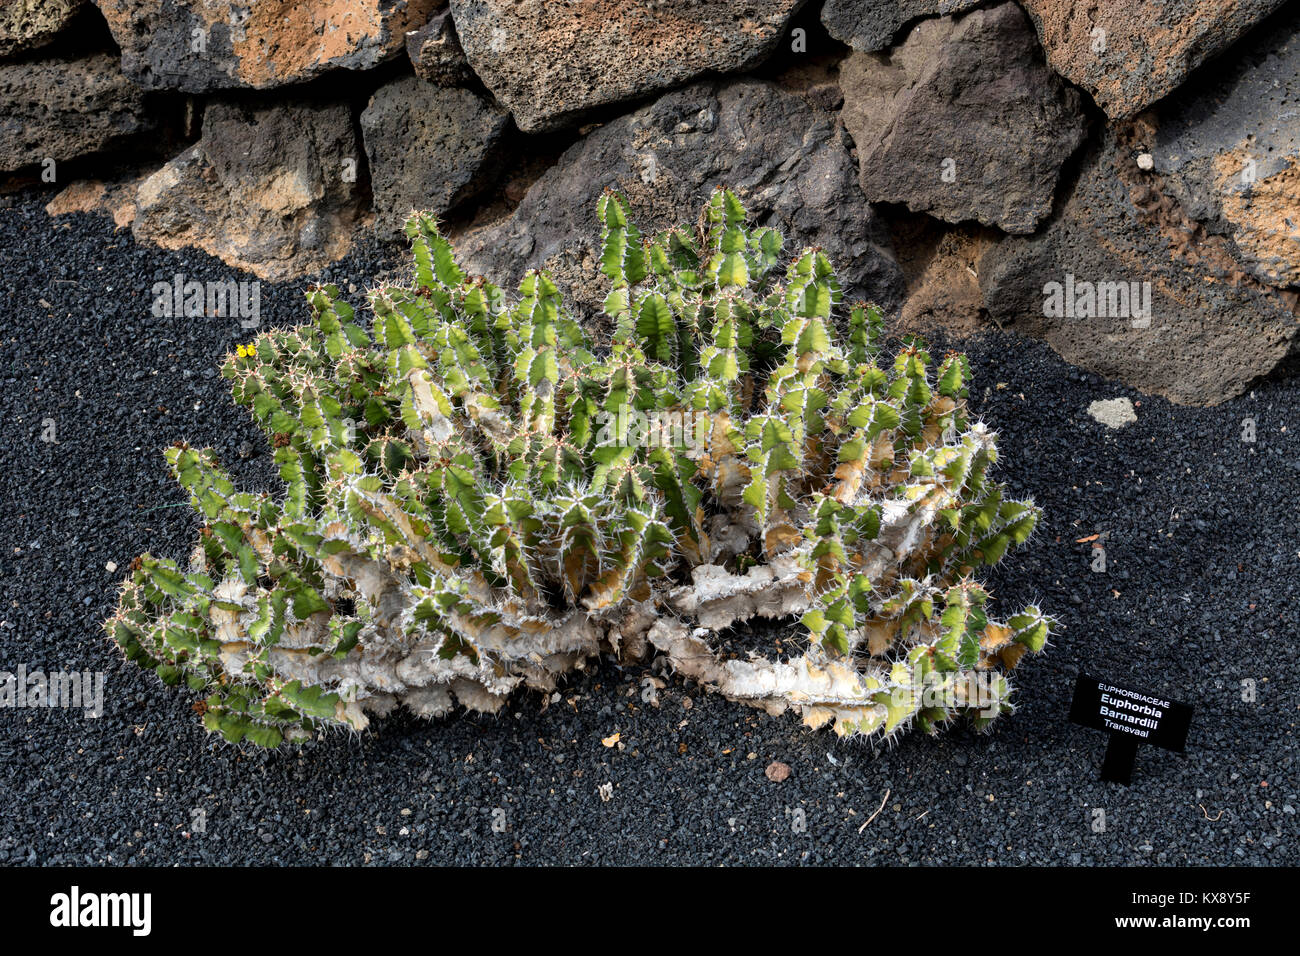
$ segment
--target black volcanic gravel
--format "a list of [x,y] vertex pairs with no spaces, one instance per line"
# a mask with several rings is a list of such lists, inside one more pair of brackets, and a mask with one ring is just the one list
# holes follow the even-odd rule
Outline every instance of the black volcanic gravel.
[[[361,738],[337,735],[295,751],[240,751],[202,732],[190,696],[125,663],[100,630],[129,561],[143,550],[183,558],[198,528],[160,455],[177,438],[212,447],[247,486],[272,487],[268,447],[215,373],[220,359],[249,335],[230,319],[157,319],[150,316],[151,285],[179,273],[205,281],[240,277],[207,255],[139,247],[103,217],[47,218],[41,194],[0,198],[0,314],[4,497],[0,512],[0,667],[105,671],[107,712],[97,720],[64,710],[0,710],[0,863],[135,863],[801,863],[1296,864],[1295,809],[1297,574],[1300,557],[1300,381],[1265,382],[1250,395],[1214,409],[1178,408],[1070,367],[1039,342],[991,331],[967,343],[977,378],[973,406],[1001,433],[1002,479],[1047,509],[1039,534],[989,578],[1000,608],[1038,599],[1066,625],[1053,646],[1018,672],[1020,710],[985,737],[960,728],[934,739],[911,734],[889,749],[842,741],[728,702],[671,678],[654,708],[640,701],[642,670],[607,662],[572,681],[548,708],[537,693],[517,697],[499,717],[470,716],[430,723],[393,715]],[[1188,700],[1198,708],[1185,756],[1142,747],[1132,788],[1098,783],[1104,736],[1067,723],[1068,696],[1079,669]],[[403,250],[366,244],[325,275],[345,287],[403,263]],[[306,318],[299,284],[261,285],[264,320],[288,326]],[[1138,402],[1136,423],[1112,432],[1085,414],[1090,401],[1127,395]],[[1091,545],[1075,539],[1106,534],[1107,572],[1091,571]],[[772,760],[792,768],[784,783],[764,777]],[[1257,442],[1240,441],[1244,418],[1256,419]],[[54,420],[58,444],[41,442],[42,420]],[[1242,701],[1242,680],[1255,681],[1257,701]],[[1105,832],[1094,832],[1095,808],[1105,810]]]

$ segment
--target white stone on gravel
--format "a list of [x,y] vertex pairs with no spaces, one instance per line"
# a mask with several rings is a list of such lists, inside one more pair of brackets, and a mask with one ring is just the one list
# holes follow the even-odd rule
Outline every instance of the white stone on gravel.
[[1116,429],[1136,421],[1137,418],[1132,401],[1126,397],[1113,399],[1093,401],[1088,408],[1088,414],[1094,419],[1110,428]]

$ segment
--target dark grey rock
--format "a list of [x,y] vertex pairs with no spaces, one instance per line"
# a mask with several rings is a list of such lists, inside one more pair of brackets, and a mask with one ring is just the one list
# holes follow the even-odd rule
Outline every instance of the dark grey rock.
[[1151,146],[1151,166],[1183,208],[1211,232],[1231,237],[1256,278],[1280,287],[1300,285],[1300,103],[1300,14],[1292,13],[1259,33],[1225,65],[1183,88],[1158,108],[1158,130]]
[[911,21],[922,18],[956,13],[976,5],[981,0],[826,0],[821,13],[821,21],[832,36],[860,51],[870,52],[890,47],[902,29]]
[[510,124],[509,114],[468,89],[438,87],[418,77],[406,77],[380,87],[361,116],[361,128],[369,165],[379,234],[391,238],[401,235],[405,215],[414,209],[427,210],[440,215],[480,190],[492,168],[500,140]]
[[1136,163],[1152,136],[1151,129],[1132,124],[1106,130],[1103,143],[1087,158],[1074,192],[1060,213],[1040,236],[1002,241],[984,256],[979,267],[985,305],[996,322],[1044,339],[1068,361],[1181,404],[1216,404],[1242,393],[1286,358],[1298,325],[1290,307],[1295,299],[1251,278],[1232,241],[1210,234],[1188,215],[1158,175],[1142,170]]
[[902,275],[893,257],[886,232],[857,185],[853,164],[830,119],[795,95],[761,80],[708,81],[666,95],[652,104],[601,127],[574,145],[535,183],[509,219],[469,235],[459,245],[465,262],[500,283],[515,283],[528,268],[550,268],[575,303],[594,313],[608,291],[593,254],[599,235],[595,204],[606,187],[625,194],[641,229],[650,232],[693,220],[716,186],[727,185],[742,199],[755,221],[782,229],[788,250],[816,244],[827,251],[849,296],[870,298],[890,309],[899,301]]
[[161,127],[159,112],[150,108],[146,94],[120,74],[116,57],[106,53],[77,58],[62,58],[35,62],[0,65],[0,170],[9,171],[50,159],[60,162],[95,152],[121,147],[154,135]]
[[1062,165],[1084,140],[1086,125],[1079,96],[1047,69],[1026,16],[1014,3],[1008,3],[958,16],[921,21],[904,42],[887,54],[853,53],[840,73],[845,100],[842,116],[857,145],[862,189],[869,200],[905,203],[910,208],[954,223],[972,219],[1014,233],[1031,233],[1049,213]]
[[473,74],[460,43],[449,8],[438,12],[425,26],[406,34],[406,49],[417,75],[437,85],[450,87],[463,85],[472,78]]

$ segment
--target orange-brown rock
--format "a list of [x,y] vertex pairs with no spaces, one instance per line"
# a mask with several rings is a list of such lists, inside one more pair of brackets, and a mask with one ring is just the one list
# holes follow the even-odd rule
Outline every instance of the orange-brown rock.
[[1227,48],[1282,4],[1282,0],[1034,0],[1023,0],[1022,5],[1032,17],[1051,66],[1067,79],[1089,91],[1098,105],[1113,119],[1130,117],[1174,91],[1195,68]]
[[402,52],[407,31],[424,25],[441,0],[213,0],[96,0],[122,52],[122,70],[142,87],[202,92],[238,87],[262,89],[301,82],[334,69],[365,70]]
[[914,215],[890,224],[895,247],[907,288],[898,321],[898,330],[929,335],[937,328],[959,337],[972,333],[985,326],[982,294],[979,283],[979,270],[983,256],[1002,237],[994,230],[974,225],[948,226],[926,216]]
[[577,121],[585,111],[678,85],[705,73],[743,71],[765,58],[780,40],[791,17],[807,0],[751,0],[743,5],[730,0],[695,0],[685,3],[602,0],[450,0],[453,19],[469,64],[526,133],[552,129]]
[[1278,287],[1300,286],[1300,11],[1274,20],[1252,40],[1237,48],[1230,63],[1190,83],[1154,111],[1158,132],[1150,146],[1150,165],[1186,209],[1213,232],[1230,236],[1256,279]]
[[20,51],[39,47],[49,42],[66,27],[85,4],[85,0],[0,0],[0,58]]
[[106,180],[88,179],[74,182],[59,192],[46,204],[45,209],[50,216],[57,217],[81,212],[106,214],[111,217],[118,228],[129,228],[134,220],[136,212],[136,196],[140,183],[150,174],[141,174]]
[[228,264],[273,281],[299,277],[345,255],[363,218],[363,203],[354,174],[361,160],[349,106],[293,102],[268,106],[216,101],[207,107],[200,141],[142,182],[136,196],[135,238],[170,248],[197,246]]
[[1024,239],[1008,238],[986,252],[978,267],[987,310],[998,323],[1043,338],[1066,360],[1180,404],[1210,405],[1235,397],[1287,359],[1298,329],[1295,313],[1296,295],[1259,282],[1230,238],[1212,233],[1181,203],[1172,184],[1155,169],[1144,169],[1137,159],[1150,153],[1157,132],[1146,119],[1110,127],[1087,158],[1072,196],[1042,234]]

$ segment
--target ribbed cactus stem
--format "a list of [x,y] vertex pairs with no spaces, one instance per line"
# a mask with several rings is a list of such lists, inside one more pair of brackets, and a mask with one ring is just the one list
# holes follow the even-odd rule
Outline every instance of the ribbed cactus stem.
[[[1032,503],[1008,500],[989,474],[996,461],[996,436],[966,413],[969,364],[955,353],[936,363],[918,342],[885,357],[883,316],[869,304],[845,307],[832,265],[818,248],[785,261],[780,233],[750,227],[736,195],[718,189],[704,209],[699,228],[646,237],[632,224],[625,199],[608,192],[597,205],[611,336],[599,343],[566,311],[559,288],[544,272],[528,272],[513,301],[484,278],[466,276],[432,217],[414,214],[405,226],[414,254],[413,283],[373,289],[368,324],[328,285],[307,293],[314,321],[297,329],[267,332],[229,358],[221,371],[270,440],[285,490],[279,495],[240,493],[210,452],[177,444],[165,457],[204,524],[189,568],[145,555],[136,564],[108,629],[129,658],[204,695],[203,724],[229,739],[271,746],[333,726],[358,730],[399,703],[424,716],[441,716],[456,706],[493,711],[521,686],[543,689],[603,651],[634,659],[653,648],[684,674],[729,697],[852,735],[894,734],[914,725],[930,732],[963,713],[981,727],[1011,707],[1005,673],[1048,641],[1054,622],[1034,606],[997,622],[974,574],[1029,538],[1039,515]],[[804,638],[802,654],[725,656],[719,633],[761,619],[784,620]]]

